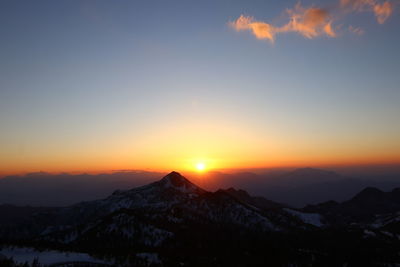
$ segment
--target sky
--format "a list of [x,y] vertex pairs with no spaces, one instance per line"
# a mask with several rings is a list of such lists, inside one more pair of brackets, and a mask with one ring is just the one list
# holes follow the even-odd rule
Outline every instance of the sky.
[[371,0],[289,1],[227,1],[223,0],[201,1],[0,1],[0,174],[41,171],[62,172],[137,169],[163,171],[192,169],[201,162],[209,169],[278,167],[283,166],[315,166],[400,163],[400,33],[400,2]]

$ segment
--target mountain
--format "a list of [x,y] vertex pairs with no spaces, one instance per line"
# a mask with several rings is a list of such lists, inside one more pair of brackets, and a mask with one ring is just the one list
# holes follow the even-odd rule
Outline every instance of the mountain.
[[266,210],[273,209],[280,209],[288,206],[286,206],[286,205],[269,200],[263,197],[258,197],[250,196],[250,194],[244,190],[241,189],[237,190],[236,189],[231,187],[225,190],[224,191],[228,194],[237,199],[245,203],[247,203],[256,207],[260,209]]
[[394,177],[390,179],[378,176],[373,178],[357,177],[350,177],[342,175],[332,171],[323,170],[311,168],[301,168],[290,172],[282,173],[271,178],[265,177],[261,177],[266,181],[261,185],[257,185],[259,187],[250,192],[255,192],[259,195],[264,195],[273,200],[282,203],[286,203],[294,207],[300,208],[310,204],[316,204],[332,200],[341,202],[350,198],[366,187],[373,186],[383,190],[389,190],[400,185],[400,179]]
[[339,203],[331,201],[315,205],[306,206],[302,211],[311,212],[316,212],[322,214],[336,222],[340,220],[345,223],[371,221],[373,221],[377,215],[392,213],[400,211],[400,188],[396,188],[389,192],[385,192],[373,187],[367,187],[361,191],[349,200]]
[[[296,207],[303,207],[308,204],[314,204],[333,199],[337,200],[344,199],[353,195],[358,189],[358,182],[355,186],[351,185],[354,181],[337,173],[330,171],[312,168],[300,168],[289,172],[281,173],[270,179],[265,179],[264,185],[258,189],[258,194],[267,195],[270,199]],[[336,188],[340,188],[340,190],[335,190]]]
[[309,168],[303,168],[295,169],[294,171],[287,173],[281,175],[277,178],[279,183],[283,184],[287,184],[293,187],[301,185],[302,186],[311,184],[322,183],[340,180],[344,177],[332,171],[325,170],[312,168],[308,167]]
[[[372,188],[365,189],[348,201],[340,203],[332,201],[300,209],[296,209],[261,197],[253,197],[244,190],[231,188],[211,192],[199,187],[178,173],[172,172],[158,181],[128,190],[118,190],[103,199],[84,202],[62,208],[44,208],[0,206],[1,216],[6,217],[13,214],[13,218],[0,220],[0,245],[8,244],[46,249],[87,253],[103,259],[112,259],[114,266],[182,266],[370,266],[371,262],[379,266],[390,266],[395,263],[400,263],[400,242],[398,238],[400,216],[398,203],[400,190],[396,189],[391,192],[385,192]],[[143,255],[149,255],[157,261],[151,263],[143,260]],[[353,216],[356,210],[361,210],[361,217]],[[379,212],[391,212],[393,213],[377,216]],[[368,221],[362,218],[368,210]]]
[[95,239],[100,243],[111,238],[131,240],[135,233],[140,233],[140,238],[135,238],[135,244],[154,246],[159,245],[165,240],[174,236],[177,228],[187,227],[193,224],[211,225],[215,224],[242,229],[257,229],[257,231],[284,231],[294,228],[306,228],[313,227],[313,224],[303,220],[303,217],[289,209],[282,209],[286,206],[258,197],[252,197],[245,191],[232,189],[209,192],[195,185],[177,172],[172,172],[160,180],[144,186],[124,191],[118,190],[105,199],[79,203],[75,205],[46,212],[39,212],[33,216],[30,213],[31,221],[25,218],[13,229],[9,227],[3,233],[3,237],[33,238],[44,241],[63,244],[83,244],[89,239],[91,243]]
[[[221,188],[227,188],[231,187],[243,189],[253,195],[264,196],[275,202],[288,204],[293,207],[300,208],[308,204],[316,204],[330,200],[345,201],[367,186],[373,186],[385,191],[400,186],[398,176],[387,177],[383,176],[365,177],[350,177],[330,171],[311,168],[301,168],[299,169],[260,170],[256,173],[247,172],[227,173],[213,171],[201,174],[195,173],[188,173],[189,177],[204,189],[211,191],[215,191]],[[64,207],[83,201],[90,201],[107,197],[116,189],[126,190],[146,184],[150,181],[156,181],[166,174],[154,172],[126,170],[118,170],[110,173],[94,174],[71,174],[63,173],[59,174],[39,173],[34,173],[21,176],[11,176],[0,178],[0,204],[44,206]]]
[[0,204],[10,204],[22,206],[26,205],[41,206],[51,206],[58,207],[71,205],[81,201],[88,201],[106,197],[110,194],[117,188],[130,188],[140,186],[152,181],[158,180],[162,173],[139,171],[116,171],[111,173],[95,174],[70,174],[66,173],[56,174],[51,174],[42,172],[27,174],[23,176],[8,176],[0,179]]

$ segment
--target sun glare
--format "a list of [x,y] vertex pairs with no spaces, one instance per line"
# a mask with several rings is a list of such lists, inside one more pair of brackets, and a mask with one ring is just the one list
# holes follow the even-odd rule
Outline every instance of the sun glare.
[[196,169],[199,171],[201,171],[205,170],[205,163],[201,162],[198,162],[196,165]]

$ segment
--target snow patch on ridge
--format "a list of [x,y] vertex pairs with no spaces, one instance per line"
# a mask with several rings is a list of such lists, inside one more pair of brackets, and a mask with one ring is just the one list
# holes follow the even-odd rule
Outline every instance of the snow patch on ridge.
[[291,209],[287,208],[284,208],[285,211],[290,214],[298,218],[304,222],[304,223],[316,226],[317,227],[321,227],[324,225],[321,221],[322,217],[320,214],[314,213],[305,213]]

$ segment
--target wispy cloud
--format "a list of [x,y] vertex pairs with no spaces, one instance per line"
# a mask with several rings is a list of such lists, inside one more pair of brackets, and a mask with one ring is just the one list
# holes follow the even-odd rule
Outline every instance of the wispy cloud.
[[300,34],[309,39],[325,34],[331,37],[335,37],[336,35],[332,27],[332,18],[327,9],[313,7],[306,8],[302,7],[299,2],[293,9],[288,9],[287,13],[289,16],[289,22],[285,25],[279,28],[278,27],[278,32],[296,32]]
[[[394,7],[393,3],[389,1],[369,0],[340,0],[334,14],[328,9],[315,6],[305,7],[298,3],[291,9],[286,9],[285,16],[288,22],[281,26],[273,25],[270,23],[256,20],[254,17],[242,15],[234,21],[228,24],[238,31],[250,30],[257,39],[265,39],[274,42],[276,35],[280,33],[295,32],[309,39],[323,35],[331,37],[337,37],[336,31],[337,27],[333,26],[338,20],[351,13],[366,12],[374,12],[378,23],[382,24],[392,15]],[[357,27],[349,26],[348,30],[356,34],[360,35],[364,33],[362,29]]]
[[245,30],[250,30],[257,39],[267,39],[272,42],[274,42],[276,33],[292,32],[296,32],[310,39],[323,34],[333,37],[337,36],[336,35],[332,27],[332,21],[328,11],[324,9],[314,7],[306,8],[302,7],[299,2],[293,9],[286,10],[289,22],[281,27],[277,27],[265,22],[260,21],[256,21],[253,17],[241,15],[236,21],[230,23],[231,26],[238,31]]
[[353,33],[357,35],[363,35],[365,33],[364,30],[358,27],[355,27],[351,25],[348,28],[349,32]]
[[394,6],[392,2],[388,1],[381,2],[376,0],[340,0],[340,7],[344,9],[350,9],[350,11],[361,12],[373,12],[375,15],[378,22],[378,23],[382,24],[391,16],[393,12]]
[[261,39],[267,39],[273,42],[274,41],[275,29],[273,26],[267,23],[263,22],[255,21],[253,17],[251,17],[242,15],[235,21],[230,23],[231,26],[238,31],[245,30],[250,30],[254,34],[256,38]]
[[381,24],[383,24],[386,20],[386,19],[390,17],[393,12],[393,4],[390,2],[387,1],[382,4],[378,4],[374,6],[374,12],[377,18],[377,21]]

